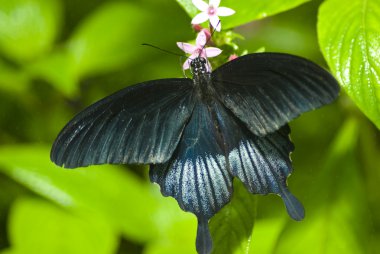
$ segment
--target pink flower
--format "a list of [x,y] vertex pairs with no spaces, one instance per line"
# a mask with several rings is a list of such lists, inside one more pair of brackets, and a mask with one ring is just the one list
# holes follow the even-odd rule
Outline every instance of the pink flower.
[[238,55],[234,54],[233,54],[229,56],[228,61],[230,61],[234,60],[238,58]]
[[221,26],[219,16],[228,16],[232,15],[236,12],[235,11],[229,8],[225,7],[219,7],[220,1],[221,0],[209,0],[209,4],[201,0],[192,0],[193,4],[202,12],[198,14],[193,18],[191,23],[194,24],[200,24],[204,22],[209,19],[211,25],[215,30],[219,32],[221,30]]
[[[214,47],[211,47],[205,48],[205,46],[207,42],[207,36],[204,31],[202,31],[198,33],[196,40],[196,45],[194,45],[187,43],[181,42],[177,42],[177,46],[187,54],[191,54],[185,62],[184,61],[183,68],[184,70],[189,69],[191,60],[192,60],[200,56],[206,59],[212,57],[218,56],[223,51],[218,48]],[[207,65],[208,71],[209,69],[209,65]]]

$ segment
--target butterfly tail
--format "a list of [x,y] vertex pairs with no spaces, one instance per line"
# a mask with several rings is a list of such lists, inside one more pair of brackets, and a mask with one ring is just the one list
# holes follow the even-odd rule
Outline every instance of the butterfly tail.
[[198,254],[207,254],[211,253],[212,247],[213,245],[211,236],[208,225],[208,219],[199,217],[198,220],[198,224],[196,242],[196,247]]
[[283,201],[285,204],[287,211],[291,218],[297,221],[299,221],[303,219],[305,215],[305,211],[303,206],[299,200],[286,188],[285,190],[284,188],[280,194],[281,198],[282,196]]

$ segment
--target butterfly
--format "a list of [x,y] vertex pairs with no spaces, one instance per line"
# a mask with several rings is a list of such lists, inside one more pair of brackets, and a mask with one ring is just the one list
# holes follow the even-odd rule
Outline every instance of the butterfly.
[[318,108],[335,100],[339,92],[339,85],[331,74],[311,61],[293,55],[278,53],[256,53],[242,56],[221,66],[211,73],[207,68],[207,59],[198,56],[190,62],[193,78],[174,78],[148,81],[125,88],[91,105],[73,118],[59,134],[53,145],[51,152],[51,160],[58,165],[70,168],[99,164],[150,164],[150,181],[160,184],[162,195],[174,197],[182,209],[197,215],[198,223],[196,246],[198,253],[211,253],[212,241],[208,226],[208,220],[230,201],[233,190],[233,178],[238,177],[252,194],[262,194],[275,193],[281,197],[291,218],[301,220],[304,216],[304,207],[289,190],[286,181],[292,170],[290,155],[294,148],[289,138],[290,130],[288,122],[304,112]]

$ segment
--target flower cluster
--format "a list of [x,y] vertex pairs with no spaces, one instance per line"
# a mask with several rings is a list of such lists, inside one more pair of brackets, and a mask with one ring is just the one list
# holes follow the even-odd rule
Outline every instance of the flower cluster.
[[[223,51],[218,48],[214,47],[206,47],[206,45],[209,41],[212,33],[208,29],[204,29],[199,25],[209,19],[211,29],[220,32],[221,30],[221,24],[219,16],[229,16],[235,13],[235,11],[229,8],[225,7],[220,7],[220,0],[209,0],[209,4],[201,0],[192,0],[192,2],[201,12],[194,17],[191,22],[195,30],[199,32],[196,38],[196,44],[194,45],[187,43],[181,42],[177,42],[177,46],[186,53],[190,55],[185,62],[183,66],[183,70],[189,69],[191,61],[195,58],[200,56],[206,59],[212,57],[218,56]],[[208,69],[210,66],[208,63]]]

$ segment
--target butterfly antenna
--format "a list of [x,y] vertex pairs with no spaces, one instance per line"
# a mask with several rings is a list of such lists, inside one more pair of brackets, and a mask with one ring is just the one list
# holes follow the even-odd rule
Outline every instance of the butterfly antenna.
[[[182,62],[183,57],[189,58],[184,55],[180,54],[167,50],[161,48],[151,44],[146,43],[142,43],[141,45],[146,46],[148,46],[159,50],[173,55],[180,56],[180,62]],[[182,68],[184,76],[187,78],[187,76],[184,69]]]
[[[203,45],[202,50],[199,54],[199,58],[201,53],[205,48],[207,44],[208,44],[216,30],[214,29],[212,29],[210,37],[207,39],[205,44]],[[219,20],[216,27],[218,27],[221,21]]]
[[146,46],[148,46],[159,50],[173,55],[184,57],[184,55],[180,54],[167,50],[161,48],[151,44],[146,43],[142,43],[141,45]]

